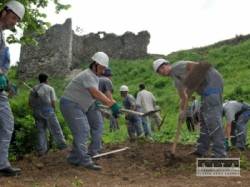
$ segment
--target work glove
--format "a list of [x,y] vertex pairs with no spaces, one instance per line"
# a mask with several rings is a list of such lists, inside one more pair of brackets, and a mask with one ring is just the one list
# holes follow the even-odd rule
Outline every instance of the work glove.
[[112,114],[115,118],[119,118],[117,117],[119,116],[121,107],[116,103],[114,103],[111,107]]
[[101,102],[99,101],[95,101],[95,103],[96,109],[100,109],[101,107]]
[[8,87],[8,81],[6,76],[2,74],[0,76],[0,90],[6,90]]

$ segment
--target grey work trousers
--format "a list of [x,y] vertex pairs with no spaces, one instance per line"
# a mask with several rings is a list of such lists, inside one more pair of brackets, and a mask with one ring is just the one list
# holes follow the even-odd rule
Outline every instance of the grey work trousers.
[[8,158],[8,153],[9,147],[11,140],[12,135],[14,128],[14,119],[7,97],[2,95],[2,93],[0,93],[0,169],[2,169],[10,166],[10,164]]
[[241,149],[245,149],[245,146],[247,138],[247,124],[250,118],[250,111],[246,111],[241,114],[236,122],[235,126],[236,127],[232,129],[232,136],[235,136],[231,138],[234,139],[235,144],[237,148]]
[[[96,107],[94,103],[87,112],[84,112],[80,105],[63,97],[62,97],[60,101],[60,108],[65,120],[68,124],[73,136],[73,147],[71,152],[68,158],[68,162],[72,164],[79,165],[88,165],[93,163],[91,156],[96,155],[100,151],[102,146],[101,142],[103,127],[103,119],[100,112]],[[88,149],[88,143],[89,133],[91,136],[91,143]]]
[[222,104],[223,82],[222,78],[220,75],[215,69],[211,69],[206,76],[205,85],[202,92],[201,97],[201,115],[200,113],[201,121],[200,137],[198,138],[197,152],[202,155],[205,156],[209,149],[211,143],[212,146],[212,157],[221,158],[227,156],[226,151],[225,144],[224,146],[225,138],[223,129],[222,114],[222,109],[223,111]]
[[60,125],[53,108],[47,108],[45,109],[40,109],[34,110],[34,115],[36,127],[38,130],[38,141],[37,150],[39,154],[44,154],[48,151],[47,134],[47,130],[48,128],[56,144],[59,149],[63,149],[67,147],[65,139]]

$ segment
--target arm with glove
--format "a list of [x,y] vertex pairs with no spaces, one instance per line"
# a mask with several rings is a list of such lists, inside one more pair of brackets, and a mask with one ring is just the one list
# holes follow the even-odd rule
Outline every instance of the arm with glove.
[[0,91],[6,91],[8,88],[8,81],[7,77],[3,74],[0,74]]
[[103,94],[102,92],[97,89],[93,87],[92,88],[88,88],[89,91],[92,96],[93,97],[97,100],[99,101],[110,108],[112,112],[112,115],[116,117],[118,116],[120,112],[120,108],[121,108],[116,102],[115,100],[111,99],[110,99]]
[[8,92],[9,97],[11,97],[17,94],[17,88],[15,84],[10,83],[8,79],[4,74],[0,74],[0,90],[1,92],[4,91]]

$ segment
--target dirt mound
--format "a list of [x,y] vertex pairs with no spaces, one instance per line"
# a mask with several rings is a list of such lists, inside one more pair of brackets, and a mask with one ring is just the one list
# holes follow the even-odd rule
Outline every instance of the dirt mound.
[[[69,150],[59,151],[51,151],[45,156],[39,158],[32,155],[28,155],[21,160],[14,164],[22,168],[22,175],[14,178],[0,178],[0,187],[13,187],[34,186],[38,187],[42,186],[49,187],[55,186],[59,187],[92,186],[105,186],[109,187],[118,186],[150,186],[155,187],[160,186],[214,186],[250,186],[250,172],[246,170],[241,170],[241,177],[196,177],[196,158],[187,154],[194,149],[194,146],[188,145],[178,145],[177,150],[177,158],[172,165],[166,165],[164,153],[166,150],[170,150],[171,145],[138,141],[140,142],[127,143],[115,145],[105,145],[105,152],[108,151],[128,146],[129,150],[96,159],[96,162],[103,167],[103,171],[92,171],[79,167],[71,166],[65,161]],[[239,157],[240,153],[234,150],[230,155],[230,157]],[[249,161],[250,158],[250,154],[248,150],[244,154]]]

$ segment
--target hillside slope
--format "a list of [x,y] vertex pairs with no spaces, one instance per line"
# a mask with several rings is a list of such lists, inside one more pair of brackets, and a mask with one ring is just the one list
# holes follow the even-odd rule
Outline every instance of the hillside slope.
[[[111,60],[111,67],[113,72],[114,98],[119,102],[121,102],[121,98],[119,94],[119,87],[123,84],[129,85],[130,93],[135,94],[138,90],[138,85],[142,82],[146,84],[147,89],[151,91],[155,95],[162,110],[160,114],[168,116],[160,132],[156,132],[154,135],[154,140],[161,142],[171,141],[175,132],[175,127],[177,122],[178,104],[179,100],[175,89],[172,82],[169,78],[161,77],[154,73],[152,67],[153,58],[146,58],[148,59],[128,60]],[[246,102],[250,102],[250,43],[250,39],[246,39],[236,42],[224,42],[202,48],[193,49],[182,51],[172,53],[166,57],[172,63],[179,60],[207,61],[213,64],[223,76],[225,85],[224,90],[224,98],[231,99],[245,100]],[[20,82],[19,83],[15,77],[15,68],[13,68],[9,75],[10,79],[17,83],[19,86],[19,95],[12,99],[11,102],[12,107],[15,117],[16,132],[13,141],[14,143],[12,147],[15,153],[21,154],[33,149],[35,134],[34,122],[30,111],[27,106],[27,99],[29,90]],[[108,130],[108,122],[106,121],[104,136],[104,143],[115,143],[125,141],[127,137],[126,128],[124,124],[124,119],[120,117],[121,130],[115,133],[110,133]],[[64,88],[69,80],[66,81],[61,78],[50,78],[49,82],[55,88],[58,98],[62,95]],[[197,138],[197,134],[188,132],[184,126],[181,139],[182,143],[194,143]],[[64,133],[69,142],[73,139],[67,126],[58,108],[57,112],[59,120],[63,127]],[[33,86],[37,81],[34,79],[26,82]]]

